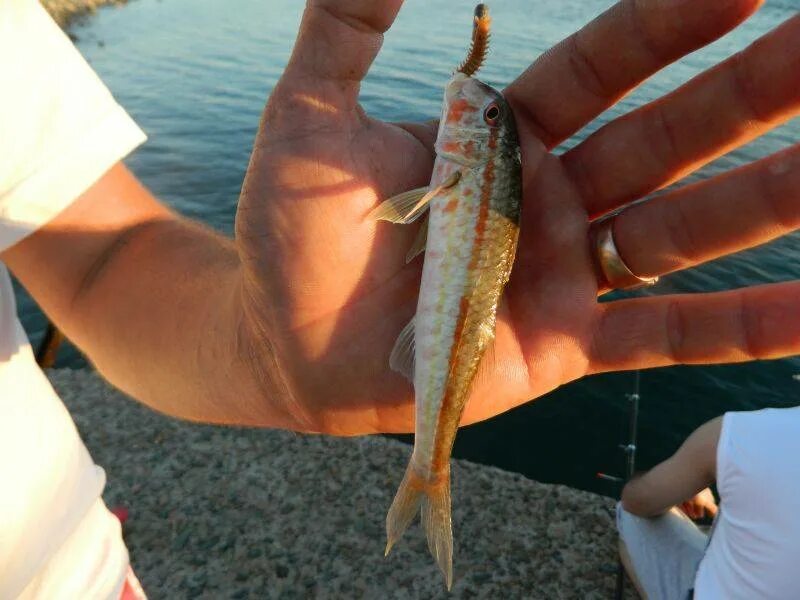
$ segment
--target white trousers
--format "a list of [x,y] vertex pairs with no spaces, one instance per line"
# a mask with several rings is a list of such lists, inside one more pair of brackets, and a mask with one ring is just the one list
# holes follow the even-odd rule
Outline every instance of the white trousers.
[[707,546],[709,537],[704,533],[682,512],[675,507],[663,515],[653,518],[642,518],[627,512],[618,503],[616,519],[621,543],[627,552],[636,578],[649,600],[685,600],[690,597],[698,567]]

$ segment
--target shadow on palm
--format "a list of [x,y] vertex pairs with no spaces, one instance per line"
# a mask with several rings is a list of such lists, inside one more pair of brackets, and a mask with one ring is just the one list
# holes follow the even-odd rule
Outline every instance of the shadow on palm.
[[[242,195],[236,230],[258,291],[264,294],[260,319],[275,342],[295,405],[288,409],[304,411],[308,429],[339,433],[374,431],[410,431],[413,427],[413,386],[389,368],[389,354],[399,333],[415,312],[422,265],[421,257],[406,266],[405,257],[418,227],[369,222],[365,215],[384,197],[428,183],[432,162],[433,125],[393,125],[367,118],[358,105],[349,111],[331,111],[325,98],[294,90],[290,82],[278,88],[267,109]],[[539,207],[532,206],[530,189],[526,194],[518,260],[498,315],[497,340],[476,381],[473,401],[466,411],[465,423],[485,419],[585,373],[562,364],[586,365],[583,355],[596,295],[594,277],[588,265],[585,211],[581,212],[568,180],[557,173]],[[542,169],[559,169],[556,161],[541,149],[534,158]],[[304,123],[304,134],[292,138],[291,130],[298,121]],[[270,169],[254,171],[254,164],[270,164]],[[259,198],[271,198],[266,207]]]
[[[800,18],[793,19],[737,58],[724,62],[669,95],[609,124],[560,157],[548,152],[658,69],[732,29],[758,7],[758,0],[740,0],[722,8],[712,0],[702,0],[706,10],[676,8],[668,15],[685,26],[664,29],[663,7],[654,4],[630,21],[631,3],[621,3],[541,58],[505,91],[517,118],[523,158],[523,208],[517,259],[499,311],[495,346],[484,359],[462,422],[484,420],[586,374],[680,363],[718,363],[784,356],[800,348],[800,320],[796,319],[795,284],[757,287],[716,294],[654,297],[599,304],[588,235],[590,218],[619,208],[685,176],[724,153],[800,113],[800,90],[783,84],[800,74],[799,43]],[[432,125],[392,125],[369,118],[357,103],[359,86],[401,1],[317,3],[307,10],[292,60],[267,105],[242,191],[236,229],[244,270],[245,317],[255,334],[250,346],[272,400],[279,397],[293,427],[301,430],[343,434],[412,431],[413,389],[400,375],[389,370],[388,358],[396,337],[415,311],[423,259],[404,264],[416,227],[371,223],[365,216],[382,198],[429,183],[432,160]],[[792,183],[800,171],[800,153],[796,148],[696,186],[683,188],[627,210],[614,223],[620,252],[640,276],[661,275],[762,243],[800,226]],[[764,89],[744,104],[759,105],[758,127],[742,127],[741,90],[728,84],[733,73],[746,67],[764,80]],[[776,218],[775,198],[765,196],[764,178],[785,187],[785,213]],[[718,220],[721,198],[750,218]],[[618,52],[619,40],[639,40],[645,35],[650,44]],[[699,244],[680,244],[682,230],[702,231]],[[702,116],[710,131],[694,126]]]

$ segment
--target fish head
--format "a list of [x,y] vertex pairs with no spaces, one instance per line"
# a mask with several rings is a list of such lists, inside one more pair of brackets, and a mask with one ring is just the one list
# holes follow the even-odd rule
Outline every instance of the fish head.
[[443,111],[436,143],[436,151],[439,156],[466,166],[477,166],[490,161],[499,149],[518,146],[516,130],[512,110],[501,93],[478,79],[457,71],[446,86]]

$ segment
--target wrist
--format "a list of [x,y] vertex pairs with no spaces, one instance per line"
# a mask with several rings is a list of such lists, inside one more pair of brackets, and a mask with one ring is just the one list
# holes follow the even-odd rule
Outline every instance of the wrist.
[[282,337],[266,313],[271,303],[260,291],[258,286],[247,282],[243,278],[238,285],[237,317],[238,321],[235,330],[233,356],[240,356],[241,377],[247,381],[253,404],[252,409],[242,424],[307,432],[316,432],[301,403],[294,377],[291,372]]

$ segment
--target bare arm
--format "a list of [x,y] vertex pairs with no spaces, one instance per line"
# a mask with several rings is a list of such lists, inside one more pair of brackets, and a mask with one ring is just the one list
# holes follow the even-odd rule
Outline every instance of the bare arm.
[[640,477],[634,479],[625,486],[622,497],[623,506],[627,511],[640,516],[655,516],[691,498],[714,482],[716,475],[716,452],[723,417],[718,417],[706,423],[693,432],[675,454]]
[[[177,217],[161,206],[120,166],[56,221],[2,256],[46,310],[112,382],[156,408],[188,418],[348,434],[412,431],[414,410],[412,389],[387,363],[396,338],[416,310],[422,259],[406,264],[405,257],[418,231],[365,219],[379,200],[430,182],[434,128],[385,123],[368,116],[358,102],[360,86],[403,0],[309,0],[292,56],[265,109],[238,204],[236,244]],[[523,161],[523,218],[516,263],[497,322],[494,370],[477,379],[462,421],[469,423],[489,418],[588,374],[678,364],[724,363],[795,355],[800,347],[799,281],[708,294],[666,295],[598,303],[595,296],[606,287],[588,252],[589,221],[595,216],[630,205],[616,220],[615,235],[624,259],[639,276],[662,275],[760,244],[800,227],[800,145],[698,185],[675,188],[649,203],[635,202],[799,114],[800,17],[794,17],[750,47],[665,96],[612,121],[564,154],[549,152],[665,65],[730,31],[759,7],[761,0],[700,0],[674,7],[656,3],[620,3],[543,56],[504,91],[517,116]],[[684,223],[701,245],[676,243],[674,222]],[[736,85],[742,75],[753,85]]]
[[122,164],[116,165],[54,220],[0,256],[51,318],[113,384],[156,409],[183,418],[215,422],[242,422],[281,425],[281,417],[270,413],[253,380],[252,371],[243,359],[247,357],[241,312],[239,259],[233,242],[168,210],[149,193]]

